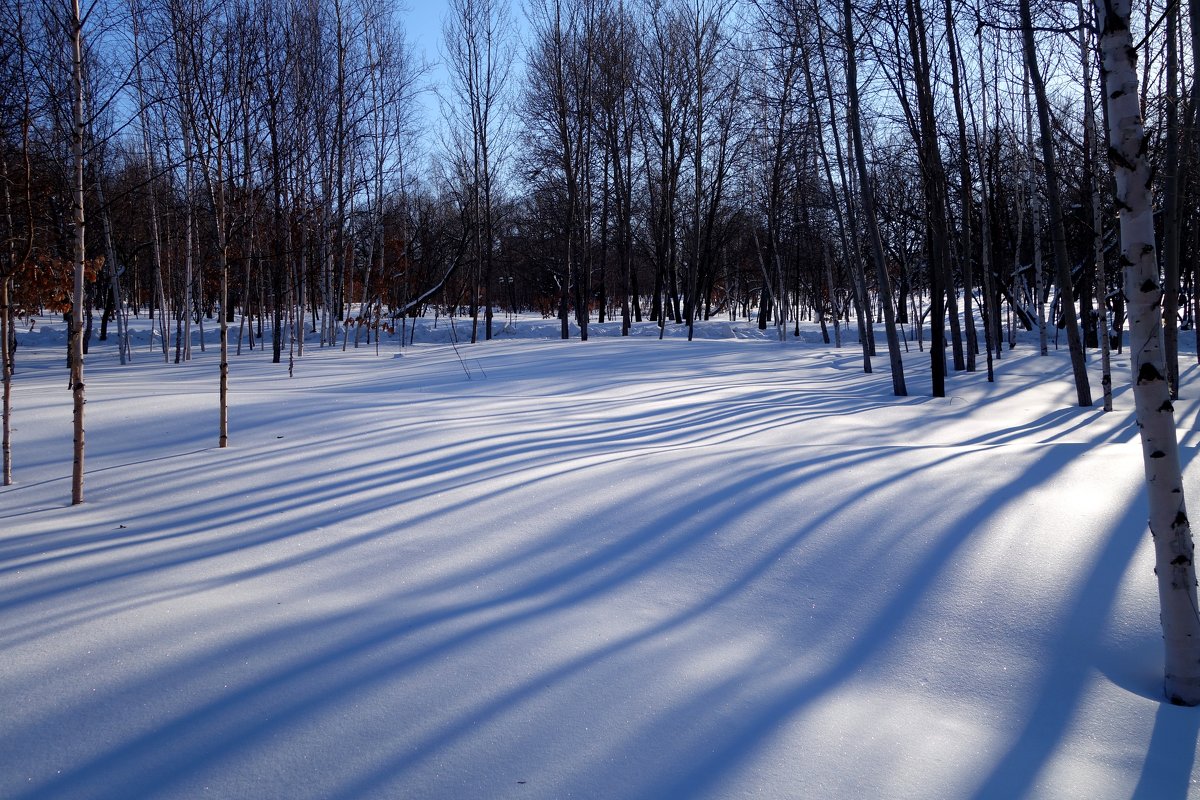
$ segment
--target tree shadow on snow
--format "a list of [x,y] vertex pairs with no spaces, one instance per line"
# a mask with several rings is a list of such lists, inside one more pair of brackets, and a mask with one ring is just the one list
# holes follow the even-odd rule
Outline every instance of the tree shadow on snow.
[[[681,525],[677,509],[669,506],[593,551],[554,561],[550,570],[533,574],[505,591],[427,611],[407,611],[402,601],[412,589],[391,591],[400,614],[340,613],[281,622],[269,630],[227,635],[214,652],[134,676],[142,694],[151,697],[242,661],[271,664],[260,674],[207,699],[172,701],[177,713],[140,734],[119,739],[19,796],[36,797],[123,791],[128,796],[169,789],[179,781],[237,755],[404,673],[455,653],[472,642],[604,596],[702,544],[723,519],[784,494],[801,473],[872,461],[880,455],[861,449],[835,458],[821,452],[768,469],[747,469],[688,499],[704,512]],[[454,452],[415,467],[371,465],[331,476],[320,469],[246,507],[230,502],[245,490],[237,480],[212,481],[203,497],[131,522],[132,532],[79,531],[45,539],[4,563],[15,570],[54,566],[56,571],[43,580],[11,586],[3,602],[6,612],[48,601],[56,611],[21,622],[24,635],[37,636],[97,621],[142,604],[195,595],[312,563],[396,533],[389,524],[360,527],[326,544],[255,566],[176,581],[156,593],[140,581],[183,567],[299,536],[321,526],[362,518],[413,500],[386,490],[424,479],[434,481],[419,492],[429,496],[449,487],[444,476],[472,467],[480,475],[454,478],[460,486],[523,468],[515,465],[539,451],[543,462],[558,460],[566,470],[591,468],[572,459],[600,455],[587,424],[575,435],[562,430],[549,454],[536,443],[513,444],[510,452],[497,452],[486,435]],[[464,720],[417,745],[411,756],[352,783],[366,791],[470,731],[483,718],[502,713],[600,661],[700,615],[722,599],[720,593],[675,619],[583,656],[482,707],[474,707]],[[674,409],[662,419],[627,419],[654,444],[677,447],[711,428],[726,435],[740,425],[784,424],[779,418],[801,410],[757,405],[707,415],[697,408]],[[497,573],[562,546],[549,537],[486,569]],[[340,498],[335,510],[281,524],[280,518]],[[119,706],[126,691],[97,694],[91,707]],[[235,476],[253,453],[231,453],[224,467]],[[435,641],[414,651],[405,649],[411,636],[433,631]],[[297,639],[315,643],[301,656],[278,657]],[[480,577],[467,569],[446,578],[445,585],[462,585]],[[205,518],[200,511],[207,504],[225,510],[219,518]],[[753,581],[753,571],[725,591],[732,594]],[[186,485],[190,469],[182,465],[171,479]],[[330,441],[329,456],[354,445]],[[616,503],[603,516],[621,514],[626,508]],[[472,504],[490,500],[483,492],[472,496]],[[91,558],[121,556],[97,565]],[[447,586],[425,585],[427,595]],[[770,557],[755,569],[769,568]]]
[[[830,417],[866,413],[889,402],[873,390],[858,397],[780,389],[725,404],[651,387],[637,398],[664,402],[636,412],[574,406],[578,418],[549,417],[508,436],[502,414],[452,441],[424,441],[392,422],[358,427],[359,436],[403,455],[395,464],[364,461],[333,472],[317,464],[289,486],[262,485],[249,503],[234,502],[247,491],[237,475],[303,458],[314,447],[336,462],[359,446],[332,430],[311,440],[229,455],[205,494],[135,522],[134,533],[79,531],[21,545],[0,571],[55,567],[47,578],[0,596],[10,620],[43,603],[63,606],[9,630],[24,637],[106,619],[120,611],[169,598],[187,599],[285,575],[314,595],[371,579],[382,584],[369,601],[242,624],[234,618],[212,645],[134,673],[125,684],[102,687],[88,708],[98,717],[119,716],[127,702],[163,709],[135,729],[116,729],[85,755],[13,797],[170,795],[253,756],[268,761],[285,741],[293,771],[266,794],[350,798],[392,795],[425,766],[452,759],[458,748],[494,723],[513,736],[529,733],[549,753],[560,730],[547,700],[656,654],[656,647],[748,599],[780,565],[816,561],[863,573],[899,550],[915,553],[910,565],[894,569],[883,599],[847,632],[838,613],[805,631],[813,642],[791,641],[787,606],[773,622],[777,643],[799,653],[809,646],[829,649],[827,661],[812,669],[734,666],[627,728],[609,725],[608,737],[565,769],[566,778],[548,794],[669,798],[714,795],[788,726],[875,664],[974,543],[979,521],[997,516],[1065,469],[1092,444],[1050,443],[1020,479],[1001,482],[973,508],[954,507],[949,480],[965,457],[986,459],[980,448],[1016,438],[1016,431],[1000,431],[967,447],[907,446],[923,460],[896,473],[892,447],[791,449],[786,459],[763,462],[752,448],[727,453],[710,483],[690,489],[706,449],[791,425],[819,426]],[[1051,635],[1056,641],[1016,736],[975,790],[977,800],[1027,794],[1077,717],[1102,631],[1143,528],[1144,511],[1135,503],[1104,541]],[[536,520],[544,499],[621,465],[654,462],[688,450],[653,499],[638,485],[622,488],[551,530],[536,529],[494,558],[458,563],[407,581],[386,582],[375,561],[395,549],[401,572],[407,536],[489,508]],[[644,584],[678,591],[683,599],[648,619],[541,662],[476,665],[497,673],[422,718],[402,713],[424,700],[402,696],[409,676],[445,671],[446,684],[496,640],[527,641]],[[1196,743],[1195,714],[1161,707],[1137,791],[1146,798],[1186,795]],[[694,576],[688,592],[654,582],[762,509],[794,508],[787,531],[762,531],[763,543],[733,557],[726,570]],[[917,502],[952,515],[919,535],[889,526],[887,507],[868,518],[856,503],[923,473],[937,491]],[[826,517],[805,514],[806,482],[856,470],[867,474]],[[353,753],[334,742],[299,736],[343,716],[352,722],[340,729],[381,735]],[[327,525],[337,536],[257,560],[240,556],[296,541]],[[650,748],[662,754],[651,772],[614,776],[613,764],[640,758]],[[1034,424],[1050,436],[1077,413],[1053,412]],[[219,558],[239,559],[221,571],[176,572]],[[208,675],[233,676],[224,689],[196,689]],[[187,486],[194,464],[158,476]],[[67,711],[39,718],[47,725],[69,726]],[[477,796],[448,782],[440,797]],[[612,708],[587,709],[601,720],[620,719]],[[203,516],[207,504],[226,510],[215,520]],[[737,696],[736,713],[712,713]],[[842,526],[860,526],[861,537],[841,535]],[[471,534],[497,534],[482,523]]]
[[1185,800],[1191,796],[1195,781],[1193,777],[1198,736],[1200,736],[1200,710],[1193,708],[1182,708],[1163,703],[1158,707],[1145,761],[1131,800]]
[[[855,679],[856,675],[883,649],[890,645],[890,636],[901,628],[956,559],[977,528],[971,521],[988,518],[1021,497],[1026,487],[1038,485],[1054,476],[1082,452],[1079,446],[1057,446],[1035,461],[1032,473],[1005,485],[988,497],[984,503],[961,514],[958,521],[927,546],[916,567],[908,569],[905,581],[881,604],[882,609],[869,623],[850,633],[838,657],[820,670],[783,682],[783,687],[764,693],[734,718],[721,718],[718,724],[697,725],[679,748],[703,755],[675,774],[658,776],[636,792],[638,798],[720,796],[712,790],[733,774],[783,728],[824,697]],[[693,705],[674,711],[681,719],[704,718],[704,709],[719,701],[723,694],[737,691],[742,679],[736,676],[706,697],[699,697]],[[877,787],[863,792],[886,795],[886,791]],[[795,787],[803,795],[805,787]]]
[[1057,644],[1052,648],[1023,727],[1008,750],[993,767],[973,796],[974,800],[1004,800],[1025,796],[1035,785],[1038,775],[1054,754],[1057,746],[1069,732],[1096,666],[1097,650],[1113,608],[1118,588],[1145,533],[1145,502],[1131,503],[1123,518],[1113,526],[1098,556],[1075,593],[1070,609],[1053,634]]

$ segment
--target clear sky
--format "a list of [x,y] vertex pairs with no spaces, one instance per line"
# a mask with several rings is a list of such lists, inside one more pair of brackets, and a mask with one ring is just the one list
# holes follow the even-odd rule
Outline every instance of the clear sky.
[[400,16],[407,30],[409,39],[419,56],[423,50],[429,61],[437,60],[442,30],[442,23],[446,8],[446,0],[411,0],[401,5]]
[[[441,41],[443,20],[446,10],[446,0],[410,0],[401,7],[400,15],[406,29],[409,41],[417,58],[435,65],[429,74],[429,81],[434,84],[445,84],[446,73],[440,64]],[[425,94],[422,99],[432,124],[440,124],[440,113],[437,106],[437,101],[431,92]]]

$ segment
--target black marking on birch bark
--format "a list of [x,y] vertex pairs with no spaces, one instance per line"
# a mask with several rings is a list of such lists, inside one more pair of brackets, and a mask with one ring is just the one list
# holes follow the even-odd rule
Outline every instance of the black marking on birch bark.
[[1173,412],[1173,406],[1169,400],[1167,400],[1158,408],[1158,412]]
[[1170,562],[1172,566],[1181,567],[1189,565],[1192,561],[1186,555],[1180,554]]
[[1108,153],[1108,159],[1112,165],[1126,169],[1132,172],[1135,168],[1133,164],[1115,147],[1110,146]]
[[1136,384],[1140,385],[1156,381],[1163,380],[1163,376],[1153,364],[1149,363],[1143,363],[1140,367]]
[[1166,453],[1160,450],[1156,450],[1151,452],[1149,457],[1152,459],[1157,459],[1166,457]]
[[1104,5],[1104,16],[1101,35],[1105,36],[1120,32],[1128,29],[1128,25],[1124,18],[1117,13],[1111,0],[1105,0]]
[[1179,510],[1171,525],[1176,528],[1186,525],[1189,522],[1186,514],[1183,510]]
[[1156,291],[1158,287],[1157,283],[1152,279],[1146,279],[1139,289],[1144,293],[1148,293]]

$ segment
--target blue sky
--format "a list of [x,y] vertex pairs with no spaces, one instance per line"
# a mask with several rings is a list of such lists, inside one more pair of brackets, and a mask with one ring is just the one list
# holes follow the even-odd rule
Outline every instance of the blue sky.
[[[416,56],[432,63],[439,61],[443,18],[446,10],[446,0],[415,0],[402,7],[400,14]],[[430,93],[423,98],[428,114],[434,124],[440,123],[440,115],[438,111],[436,98]],[[431,83],[440,84],[445,81],[445,73],[439,63],[429,75]]]
[[446,0],[416,0],[416,2],[406,3],[400,12],[410,40],[419,55],[423,50],[429,60],[437,60],[441,34],[442,22],[446,8]]

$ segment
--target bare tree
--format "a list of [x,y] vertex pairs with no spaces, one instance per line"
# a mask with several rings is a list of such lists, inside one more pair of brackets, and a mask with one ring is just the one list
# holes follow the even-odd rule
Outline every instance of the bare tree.
[[1096,7],[1099,20],[1102,61],[1107,90],[1109,156],[1116,180],[1116,199],[1120,214],[1121,246],[1131,333],[1131,363],[1137,422],[1141,439],[1150,512],[1149,527],[1154,543],[1165,652],[1165,695],[1171,703],[1183,705],[1200,705],[1200,615],[1197,611],[1197,582],[1192,535],[1186,509],[1176,430],[1163,350],[1161,306],[1163,291],[1156,261],[1151,176],[1145,152],[1145,133],[1139,101],[1136,55],[1130,30],[1130,0],[1097,0]]
[[[663,0],[648,0],[642,15],[649,20],[650,27],[643,39],[641,88],[643,93],[639,131],[648,206],[647,235],[650,243],[646,249],[656,272],[650,319],[658,321],[661,337],[668,315],[678,324],[682,322],[677,276],[679,260],[678,209],[681,174],[688,149],[688,125],[691,95],[687,90],[685,51],[686,33],[685,22],[678,10]],[[765,318],[760,315],[760,327],[765,327]]]
[[[790,2],[755,3],[757,15],[755,37],[762,42],[755,52],[759,60],[752,67],[753,78],[748,92],[752,110],[750,161],[747,171],[753,174],[755,242],[764,281],[773,276],[776,300],[776,323],[781,341],[786,338],[786,284],[783,267],[785,209],[798,195],[798,176],[794,169],[802,138],[809,134],[807,127],[813,115],[805,90],[812,90],[803,38],[808,32],[807,22]],[[757,235],[761,216],[764,235]]]
[[572,288],[576,288],[576,317],[581,329],[581,339],[586,340],[588,313],[586,301],[576,284],[582,279],[578,262],[586,244],[583,240],[584,192],[590,154],[585,149],[590,126],[594,69],[594,0],[535,0],[528,9],[533,42],[528,54],[526,73],[528,77],[525,105],[528,121],[528,173],[554,182],[562,193],[560,228],[563,246],[563,267],[559,276],[559,312],[562,339],[569,338],[569,309]]
[[963,280],[963,301],[966,330],[966,370],[975,371],[977,344],[973,307],[974,273],[972,268],[973,248],[972,242],[973,216],[973,183],[970,164],[971,160],[967,134],[966,116],[964,112],[963,87],[966,72],[959,45],[953,0],[945,0],[945,23],[947,51],[949,60],[952,93],[958,137],[958,163],[960,204],[961,208],[959,261]]
[[84,115],[83,32],[86,17],[81,11],[79,0],[71,0],[67,19],[71,46],[72,104],[72,127],[71,146],[74,171],[74,278],[70,359],[70,382],[73,398],[73,447],[72,504],[82,504],[85,445],[84,410],[85,397],[82,311],[83,307],[86,248],[84,205],[84,146],[87,129],[87,121]]
[[1163,187],[1163,229],[1162,254],[1164,283],[1163,306],[1164,328],[1164,352],[1167,380],[1172,400],[1177,398],[1179,378],[1178,350],[1179,328],[1181,194],[1182,184],[1179,141],[1181,136],[1179,120],[1179,71],[1180,63],[1178,43],[1179,3],[1170,1],[1166,7],[1165,44],[1166,50],[1165,79],[1166,83],[1164,136],[1165,154],[1165,177]]
[[[858,229],[856,206],[849,174],[853,172],[853,167],[848,168],[843,149],[842,135],[833,88],[835,82],[832,75],[827,50],[824,24],[817,24],[817,51],[821,66],[821,78],[829,112],[824,121],[832,134],[828,137],[821,133],[816,137],[827,187],[834,202],[835,217],[843,257],[849,273],[865,374],[873,371],[871,359],[875,352],[874,337],[868,305],[866,273],[860,248],[852,244],[850,231]],[[814,100],[814,117],[820,120],[811,68],[806,70],[809,94]],[[832,138],[837,169],[837,181],[834,176],[826,140]],[[817,0],[811,0],[814,14],[818,8]]]
[[[633,267],[634,161],[633,157],[638,127],[639,99],[637,76],[640,65],[636,20],[622,0],[602,7],[597,22],[600,46],[597,53],[598,81],[595,106],[605,169],[611,177],[608,194],[613,210],[622,315],[622,335],[628,335],[633,321],[641,321],[641,307],[638,290],[637,274]],[[602,225],[601,247],[606,247],[604,225]]]
[[[693,336],[695,319],[701,305],[701,290],[706,280],[706,269],[711,261],[711,244],[715,219],[728,166],[728,144],[730,140],[732,115],[719,113],[709,117],[722,101],[735,104],[739,94],[738,78],[725,59],[728,37],[725,24],[734,6],[727,0],[691,0],[686,9],[687,47],[685,51],[689,84],[691,120],[692,230],[684,299],[684,314],[688,327],[689,341]],[[708,141],[706,123],[715,122],[720,125],[722,117],[726,123],[714,136],[715,148]]]
[[945,322],[948,311],[952,332],[951,341],[955,370],[963,370],[965,366],[949,252],[949,224],[947,218],[948,183],[939,145],[932,81],[932,61],[930,53],[928,32],[921,0],[905,0],[909,49],[912,62],[912,79],[916,89],[917,113],[908,112],[913,137],[919,147],[919,162],[921,166],[931,302],[931,342],[930,351],[933,397],[945,397]]
[[[402,173],[405,145],[413,127],[413,105],[418,82],[426,71],[413,60],[410,48],[401,30],[394,24],[389,3],[379,2],[369,12],[366,36],[370,106],[369,123],[370,155],[362,159],[365,169],[370,170],[368,202],[368,242],[364,268],[360,321],[365,315],[373,295],[372,279],[375,262],[379,262],[380,278],[385,277],[388,252],[385,225],[387,198],[384,193],[393,177]],[[374,296],[377,317],[382,311],[383,297],[381,293]],[[361,324],[356,327],[355,346],[359,343]],[[376,329],[376,344],[379,333]]]
[[13,315],[13,286],[16,272],[29,262],[34,249],[35,235],[32,202],[32,163],[31,159],[32,93],[29,77],[29,51],[26,39],[27,15],[23,3],[18,0],[0,9],[0,142],[7,142],[11,132],[20,143],[19,150],[24,213],[18,218],[13,190],[15,181],[10,173],[8,152],[0,149],[0,164],[4,195],[4,260],[0,270],[0,375],[3,381],[2,420],[2,484],[12,484],[12,388],[16,339]]
[[1093,231],[1092,250],[1096,273],[1095,284],[1096,318],[1095,322],[1097,342],[1101,351],[1101,382],[1104,411],[1113,411],[1113,401],[1109,330],[1106,305],[1108,285],[1099,171],[1101,167],[1101,135],[1096,123],[1092,68],[1092,34],[1085,18],[1083,0],[1078,0],[1077,7],[1079,26],[1078,31],[1083,83],[1084,121],[1084,172],[1088,177]]
[[851,0],[844,0],[842,9],[843,37],[846,50],[846,84],[848,101],[847,122],[853,142],[854,160],[859,177],[862,206],[872,253],[876,264],[877,289],[884,314],[894,395],[907,396],[902,358],[896,327],[889,277],[887,272],[876,213],[874,196],[867,167],[860,115],[860,104],[857,70],[857,44],[855,38],[853,18],[855,13]]
[[472,342],[477,338],[479,299],[483,302],[485,318],[485,339],[492,339],[495,219],[497,182],[505,130],[504,105],[513,53],[509,36],[512,26],[506,4],[493,0],[450,0],[443,28],[443,44],[447,57],[452,98],[448,111],[453,123],[467,134],[457,139],[466,151],[458,155],[469,165],[470,181],[467,191],[467,204],[471,212],[475,285],[471,297],[472,321]]
[[1055,264],[1056,278],[1061,296],[1060,313],[1066,331],[1079,406],[1092,406],[1091,391],[1075,305],[1070,266],[1068,262],[1059,176],[1052,136],[1049,102],[1045,85],[1038,62],[1029,0],[1019,0],[1018,4],[1025,60],[1034,91],[1039,121],[1041,146],[1050,218],[1052,250]]

